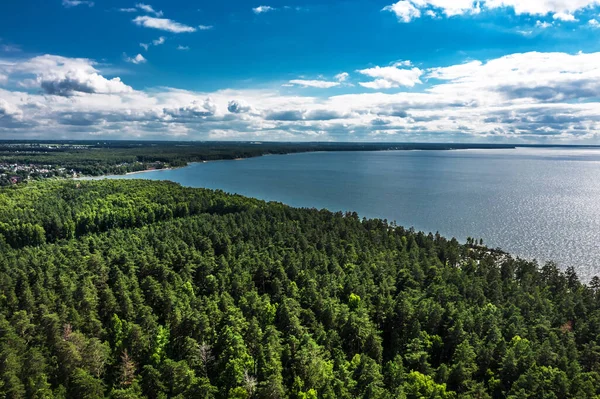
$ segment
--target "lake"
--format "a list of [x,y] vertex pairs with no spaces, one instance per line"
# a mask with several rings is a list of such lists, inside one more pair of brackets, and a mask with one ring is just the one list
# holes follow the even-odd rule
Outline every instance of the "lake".
[[482,238],[488,246],[501,248],[515,255],[541,261],[554,260],[563,268],[574,266],[582,279],[587,280],[600,272],[600,149],[570,148],[518,148],[491,150],[350,152],[322,152],[271,156],[235,161],[222,161],[193,164],[185,168],[151,172],[110,178],[137,178],[174,181],[186,186],[218,189],[251,197],[281,202],[297,207],[324,208],[334,211],[357,211],[361,216],[394,220],[400,225],[457,238],[464,242],[467,236]]

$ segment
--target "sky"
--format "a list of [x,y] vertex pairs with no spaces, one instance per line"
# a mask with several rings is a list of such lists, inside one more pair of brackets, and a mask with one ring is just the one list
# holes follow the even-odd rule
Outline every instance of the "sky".
[[452,142],[600,144],[600,0],[242,0],[216,1],[149,0],[145,2],[118,0],[3,0],[0,6],[0,139],[76,139],[298,141]]

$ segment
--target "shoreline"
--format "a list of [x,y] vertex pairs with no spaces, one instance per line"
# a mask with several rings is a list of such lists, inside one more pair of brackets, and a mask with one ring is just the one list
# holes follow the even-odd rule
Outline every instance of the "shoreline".
[[[108,175],[92,178],[90,180],[106,179],[115,178],[129,179],[133,180],[138,179],[167,180],[175,181],[178,180],[178,172],[167,173],[167,175],[153,174],[155,175],[144,175],[140,174],[155,171],[179,169],[189,167],[195,169],[189,173],[184,171],[185,176],[194,176],[196,172],[202,174],[202,171],[206,169],[200,165],[193,165],[199,163],[201,164],[211,162],[219,162],[235,160],[240,160],[256,158],[261,158],[259,157],[249,157],[245,158],[238,158],[220,159],[191,162],[186,165],[182,165],[175,167],[167,167],[160,169],[154,169],[142,170],[135,172],[131,172],[120,175]],[[530,261],[537,259],[541,266],[550,260],[554,260],[563,265],[573,265],[573,263],[568,263],[559,256],[552,256],[553,252],[546,252],[542,254],[538,254],[530,248],[524,248],[523,251],[517,250],[513,247],[508,249],[509,252],[520,258]],[[456,237],[460,243],[465,243],[465,237],[453,231],[442,231],[442,235],[446,237]],[[437,224],[431,224],[429,228],[422,226],[416,228],[417,230],[425,232],[444,229],[439,228]],[[510,241],[504,241],[496,243],[491,240],[487,242],[489,238],[485,235],[486,242],[494,247],[499,246],[506,248]],[[397,216],[390,218],[399,221],[401,226],[409,226],[414,223],[407,223],[405,219],[401,216]],[[283,155],[299,155],[308,162],[314,162],[309,155],[306,158],[299,153],[293,153],[291,154],[280,154]],[[238,167],[234,167],[235,170],[243,170],[253,165],[240,164]],[[582,278],[589,278],[588,271],[580,271]],[[416,150],[412,150],[396,151],[390,150],[390,152],[408,153]],[[286,164],[287,162],[284,158],[280,158],[276,163]],[[355,207],[345,206],[340,209],[355,209]],[[249,195],[254,198],[264,198],[256,195]],[[235,193],[235,189],[231,189],[226,192]],[[444,151],[438,152],[439,156],[443,156]],[[378,152],[372,151],[365,152],[375,154]],[[283,203],[286,203],[293,207],[289,202],[283,201]],[[295,164],[296,161],[291,160],[291,164]],[[445,150],[448,151],[456,151],[460,152],[460,150]],[[373,218],[376,216],[367,216],[367,218]],[[187,186],[194,187],[193,183]],[[336,209],[328,208],[332,211]],[[359,215],[364,215],[360,211]],[[486,153],[486,151],[481,151],[482,153]],[[261,155],[262,156],[266,156],[269,154]],[[211,188],[215,190],[219,188]],[[307,205],[305,206],[309,207],[312,205]],[[389,217],[390,213],[386,213]],[[320,153],[318,152],[310,152],[313,153]],[[478,233],[483,230],[478,230]],[[213,169],[212,167],[208,169]],[[263,200],[268,201],[268,199]]]
[[[533,147],[528,145],[514,145],[500,146],[488,148],[483,146],[481,148],[475,145],[471,148],[457,148],[453,147],[441,148],[398,148],[376,149],[329,150],[325,149],[298,151],[294,151],[278,153],[266,153],[244,157],[213,159],[207,160],[189,161],[186,165],[174,167],[170,167],[159,169],[150,169],[126,173],[121,175],[117,174],[106,174],[95,176],[81,175],[74,179],[91,178],[98,178],[114,176],[126,176],[140,174],[150,172],[155,172],[173,170],[188,167],[195,164],[202,163],[229,161],[240,161],[274,155],[290,155],[328,153],[349,152],[426,152],[430,151],[453,152],[470,151],[493,150],[498,150],[502,151],[509,150],[516,150],[520,148],[528,148]],[[579,146],[563,146],[553,145],[543,146],[532,146],[534,147],[545,148],[568,147],[581,147]],[[593,148],[593,146],[580,146],[583,148]]]
[[[179,168],[171,167],[167,167],[169,168],[155,169],[149,169],[138,171],[132,172],[128,172],[124,174],[126,175],[132,175],[150,172],[166,171],[171,170],[177,169]],[[104,176],[114,176],[112,175],[101,175]],[[189,164],[185,166],[182,167],[185,167],[189,165]]]
[[[176,167],[168,167],[160,169],[149,169],[138,171],[132,172],[128,172],[124,174],[126,176],[147,173],[150,172],[155,172],[168,171],[180,169],[185,168],[191,166],[195,164],[200,164],[213,162],[230,161],[242,161],[253,158],[257,158],[265,156],[271,154],[267,154],[254,157],[239,158],[231,159],[223,159],[209,160],[195,161],[189,162],[185,165]],[[118,176],[122,176],[124,175],[106,174],[99,176],[80,176],[83,177],[97,177]],[[286,154],[280,154],[283,155],[288,155]]]

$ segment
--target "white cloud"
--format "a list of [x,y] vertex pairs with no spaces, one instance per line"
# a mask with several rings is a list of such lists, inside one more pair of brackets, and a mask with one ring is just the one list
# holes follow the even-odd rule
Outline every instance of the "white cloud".
[[270,6],[259,6],[252,9],[255,14],[259,14],[268,12],[273,11],[276,9]]
[[478,101],[489,102],[495,98],[503,101],[517,99],[531,99],[544,102],[558,102],[576,99],[594,98],[600,94],[600,53],[570,55],[565,53],[545,53],[532,52],[506,56],[483,63],[479,61],[448,67],[429,69],[428,78],[451,82],[431,87],[430,92],[446,92],[451,89],[456,94],[473,97],[473,93],[480,93],[485,96]]
[[3,118],[14,118],[21,119],[23,114],[21,110],[17,107],[10,103],[0,98],[0,119]]
[[102,76],[95,67],[96,63],[88,59],[69,58],[50,55],[45,55],[32,58],[22,62],[7,64],[0,63],[0,73],[17,79],[17,83],[24,87],[35,87],[50,95],[69,96],[83,93],[94,94],[116,94],[129,93],[133,91],[131,87],[126,85],[118,78],[108,79]]
[[154,10],[154,8],[150,5],[145,4],[141,3],[139,3],[135,6],[139,9],[147,13],[153,14],[157,17],[161,17],[163,16],[163,12]]
[[190,47],[188,46],[178,45],[177,50],[184,51],[186,51],[190,49]]
[[233,100],[228,103],[228,107],[227,108],[230,113],[238,114],[250,112],[253,108],[243,100]]
[[413,19],[421,17],[421,12],[425,11],[429,16],[437,15],[436,10],[444,14],[449,17],[457,15],[461,15],[469,13],[476,14],[480,12],[480,6],[478,1],[468,0],[401,0],[383,9],[387,11],[392,11],[404,22],[409,22]]
[[485,7],[491,9],[506,7],[512,8],[517,15],[525,14],[534,15],[544,15],[560,13],[566,13],[571,14],[589,7],[599,5],[600,1],[596,0],[487,0],[483,3]]
[[140,54],[136,54],[138,55],[132,58],[125,56],[125,60],[130,63],[137,64],[142,64],[147,62],[147,61],[144,56]]
[[392,12],[397,16],[398,20],[405,23],[409,23],[414,19],[421,18],[421,13],[419,9],[415,7],[411,1],[405,0],[401,0],[396,3],[383,8],[382,11],[388,11]]
[[93,1],[79,0],[62,0],[62,5],[67,8],[76,7],[80,5],[88,5],[86,6],[91,7],[95,6]]
[[349,77],[350,76],[349,73],[345,72],[343,72],[336,75],[335,78],[338,82],[345,82]]
[[166,31],[174,33],[180,33],[195,32],[196,28],[189,26],[173,21],[169,19],[149,17],[150,16],[138,16],[132,21],[136,24],[143,27],[157,29]]
[[330,88],[335,87],[340,85],[340,82],[335,82],[320,80],[310,80],[297,79],[291,80],[289,82],[290,85],[295,85],[300,86],[305,88],[309,87],[314,88]]
[[376,79],[376,80],[369,82],[360,82],[359,85],[363,87],[375,90],[391,89],[392,88],[397,87],[395,84],[387,80],[383,79]]
[[587,8],[600,5],[600,0],[478,0],[401,0],[386,7],[382,10],[394,12],[400,21],[407,23],[421,17],[422,13],[434,17],[440,13],[448,17],[470,14],[475,15],[486,10],[507,9],[519,15],[545,16],[550,14],[556,19],[564,21],[576,21],[574,13],[582,11]]
[[584,142],[598,142],[600,134],[600,53],[543,53],[531,52],[492,59],[424,69],[412,79],[396,76],[394,71],[371,68],[371,87],[397,85],[399,80],[410,82],[427,79],[428,85],[421,88],[388,93],[353,90],[353,94],[315,96],[276,90],[222,90],[210,92],[197,92],[158,87],[146,91],[136,90],[117,79],[105,77],[92,60],[45,56],[17,60],[0,58],[0,75],[7,76],[7,85],[0,88],[0,136],[7,138],[85,138],[90,136],[109,138],[169,138],[206,139],[311,140],[446,140],[457,137],[466,140]]
[[545,21],[543,22],[539,20],[537,21],[536,22],[536,27],[543,29],[545,29],[549,28],[553,26],[553,24]]
[[199,25],[198,28],[200,30],[211,30],[215,27],[211,25]]
[[588,21],[588,24],[592,27],[596,28],[600,28],[600,24],[596,19],[592,19]]
[[405,69],[400,69],[394,66],[384,67],[375,66],[377,67],[360,70],[358,72],[366,76],[374,78],[376,79],[371,82],[363,82],[359,83],[362,87],[373,89],[387,89],[401,87],[413,87],[421,82],[420,78],[423,73],[419,68]]
[[573,14],[563,12],[559,12],[555,14],[554,13],[553,18],[554,20],[558,20],[566,22],[573,22],[578,21]]
[[146,50],[147,52],[149,48],[151,46],[158,46],[164,44],[166,40],[166,38],[161,36],[157,39],[154,40],[150,43],[140,43],[140,46]]
[[199,117],[203,118],[211,116],[215,114],[217,110],[217,106],[211,98],[207,98],[201,102],[197,100],[194,100],[189,104],[185,106],[177,108],[166,108],[162,111],[167,115],[172,117],[189,118],[195,118]]
[[136,12],[139,10],[136,8],[121,8],[119,9],[118,10],[118,11],[123,12],[131,13]]
[[400,60],[402,61],[397,61],[392,64],[392,66],[397,67],[401,67],[401,66],[405,67],[409,67],[412,66],[412,62],[409,60]]
[[471,62],[450,66],[449,67],[435,68],[430,69],[429,72],[428,77],[431,78],[449,80],[453,80],[467,76],[470,73],[484,64],[480,61],[471,61]]

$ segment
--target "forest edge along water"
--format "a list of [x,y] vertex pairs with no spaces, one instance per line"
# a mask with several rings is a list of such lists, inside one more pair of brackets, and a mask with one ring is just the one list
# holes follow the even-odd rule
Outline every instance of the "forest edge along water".
[[600,272],[600,204],[600,149],[592,147],[516,147],[518,148],[409,151],[316,152],[258,157],[238,162],[221,161],[191,164],[184,168],[146,172],[142,174],[108,177],[123,179],[169,180],[191,187],[205,187],[300,207],[326,209],[333,211],[356,211],[362,217],[394,220],[400,225],[459,239],[464,242],[469,237],[482,238],[487,246],[500,248],[525,259],[536,259],[541,263],[554,260],[563,269],[572,266],[585,281]]

